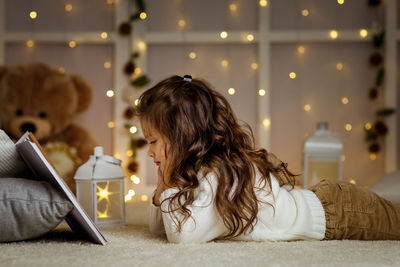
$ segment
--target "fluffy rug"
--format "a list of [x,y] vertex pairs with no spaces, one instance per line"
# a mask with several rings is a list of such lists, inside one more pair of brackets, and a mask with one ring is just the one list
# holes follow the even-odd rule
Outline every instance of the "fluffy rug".
[[95,245],[82,240],[68,229],[67,225],[63,224],[50,233],[38,239],[27,241],[0,244],[0,266],[151,266],[306,266],[400,266],[400,241],[307,241],[285,242],[250,242],[220,241],[201,244],[168,244],[164,238],[153,236],[145,226],[131,226],[108,228],[101,230],[109,243],[105,246]]

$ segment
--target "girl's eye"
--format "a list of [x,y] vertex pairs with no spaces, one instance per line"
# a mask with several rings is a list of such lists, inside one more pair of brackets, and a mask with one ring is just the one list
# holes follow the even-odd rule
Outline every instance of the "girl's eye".
[[152,141],[150,141],[149,144],[153,144],[156,143],[156,140]]

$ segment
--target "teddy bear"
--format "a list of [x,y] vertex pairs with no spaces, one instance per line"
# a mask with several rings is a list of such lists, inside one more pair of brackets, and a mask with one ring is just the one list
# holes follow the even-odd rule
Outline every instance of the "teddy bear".
[[72,176],[81,163],[85,162],[92,153],[97,143],[90,133],[83,128],[73,123],[75,116],[84,111],[90,106],[92,98],[92,88],[80,75],[68,75],[41,63],[30,63],[25,65],[7,66],[0,66],[0,105],[1,127],[9,136],[15,140],[19,138],[27,131],[32,132],[41,144],[50,161],[64,179],[71,190],[75,193],[75,183]]

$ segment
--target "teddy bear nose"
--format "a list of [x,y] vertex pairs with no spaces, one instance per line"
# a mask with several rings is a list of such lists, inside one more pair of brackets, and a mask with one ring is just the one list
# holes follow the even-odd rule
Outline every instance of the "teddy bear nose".
[[30,123],[26,123],[22,124],[20,128],[22,132],[24,132],[28,131],[32,133],[35,133],[36,132],[36,128],[34,124]]

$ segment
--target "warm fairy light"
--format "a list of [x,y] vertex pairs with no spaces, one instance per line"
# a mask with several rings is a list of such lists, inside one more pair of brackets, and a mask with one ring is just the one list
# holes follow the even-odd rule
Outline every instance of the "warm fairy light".
[[109,182],[107,182],[105,188],[102,188],[98,185],[96,185],[97,191],[96,195],[98,196],[97,202],[99,203],[100,202],[104,199],[108,202],[109,201],[108,197],[110,194],[110,192],[108,190],[109,186]]
[[338,31],[334,30],[331,30],[329,34],[332,39],[337,39],[339,34],[338,35]]
[[35,11],[31,11],[30,14],[29,13],[31,19],[36,19],[37,17],[37,12]]
[[258,93],[259,93],[260,96],[264,96],[266,94],[266,90],[264,89],[259,89]]
[[304,106],[304,110],[308,112],[309,111],[311,110],[311,106],[308,104],[307,104]]
[[107,4],[111,5],[112,4],[114,3],[114,0],[107,0]]
[[237,4],[235,3],[231,3],[229,6],[230,11],[232,12],[236,12],[237,10]]
[[337,70],[339,71],[343,70],[343,64],[344,63],[338,62],[336,65]]
[[108,218],[108,205],[107,208],[104,212],[100,212],[98,209],[97,213],[97,217],[100,218]]
[[372,124],[368,122],[367,123],[366,122],[364,126],[365,130],[371,130],[372,128]]
[[121,159],[121,157],[119,153],[114,153],[114,157],[118,159]]
[[138,41],[138,48],[142,51],[144,51],[147,47],[146,43],[144,41],[140,41],[139,43]]
[[33,40],[28,40],[26,43],[27,47],[32,48],[35,44]]
[[356,184],[356,181],[353,179],[349,179],[349,183],[354,184]]
[[229,61],[225,59],[221,61],[221,66],[223,67],[227,67],[229,65]]
[[259,0],[259,4],[261,7],[265,7],[268,6],[268,1],[266,0]]
[[309,10],[307,9],[303,9],[301,13],[303,14],[301,15],[305,17],[309,15]]
[[139,184],[141,180],[140,179],[140,178],[135,175],[131,175],[130,180],[135,184]]
[[346,159],[346,156],[344,155],[343,156],[342,154],[341,159],[343,163]]
[[135,99],[134,104],[136,106],[138,106],[139,102],[139,99]]
[[186,21],[184,19],[180,19],[178,22],[178,26],[182,28],[186,26]]
[[259,66],[258,67],[258,63],[254,62],[251,64],[251,68],[254,70],[257,70]]
[[106,95],[111,98],[112,97],[114,96],[114,91],[112,90],[107,90]]
[[72,48],[74,48],[76,46],[76,42],[74,41],[70,41],[69,43],[69,47]]
[[139,75],[141,72],[142,71],[140,67],[136,67],[134,70],[134,74],[137,75]]
[[377,156],[375,153],[370,153],[369,158],[370,156],[370,160],[376,160]]
[[133,196],[137,193],[132,189],[131,189],[129,190],[128,191],[128,195]]
[[222,31],[220,34],[220,36],[223,40],[224,39],[228,37],[228,33],[226,31]]
[[301,45],[299,45],[297,49],[297,50],[300,54],[304,54],[305,52],[305,47]]
[[233,95],[235,94],[235,89],[231,87],[231,88],[228,89],[228,94]]
[[132,157],[133,155],[133,151],[132,150],[128,150],[127,152],[126,150],[126,154],[128,157]]
[[145,12],[141,12],[139,16],[141,20],[142,19],[143,20],[147,18],[147,14]]
[[130,133],[135,134],[137,131],[138,130],[136,126],[131,126],[129,129]]
[[190,52],[189,55],[190,60],[191,59],[195,59],[197,56],[195,52]]
[[362,38],[366,38],[368,35],[368,31],[365,29],[361,29],[359,33]]
[[271,122],[269,118],[265,118],[262,122],[265,129],[269,129],[269,128],[271,124]]
[[70,4],[66,4],[65,7],[65,11],[67,12],[71,12],[72,10],[72,5]]
[[111,68],[111,62],[110,61],[106,61],[104,64],[104,68],[107,69]]
[[102,32],[100,35],[102,39],[106,39],[108,36],[107,32]]
[[341,5],[345,4],[344,3],[344,0],[337,0],[337,3]]
[[296,73],[294,72],[290,72],[289,76],[291,80],[292,79],[295,79],[296,77]]
[[343,105],[344,104],[348,104],[349,100],[347,97],[343,97],[342,100]]
[[148,201],[149,199],[150,198],[146,195],[142,195],[141,198],[142,201]]
[[132,196],[128,194],[126,194],[125,197],[125,202],[132,200]]
[[345,130],[349,132],[350,131],[352,130],[352,125],[348,123],[345,125]]
[[253,41],[254,39],[254,35],[252,34],[248,34],[247,37],[246,37],[249,42]]
[[58,70],[60,73],[64,74],[65,72],[65,68],[63,67],[59,67]]
[[115,127],[115,123],[113,121],[109,121],[107,124],[108,128],[114,128]]

